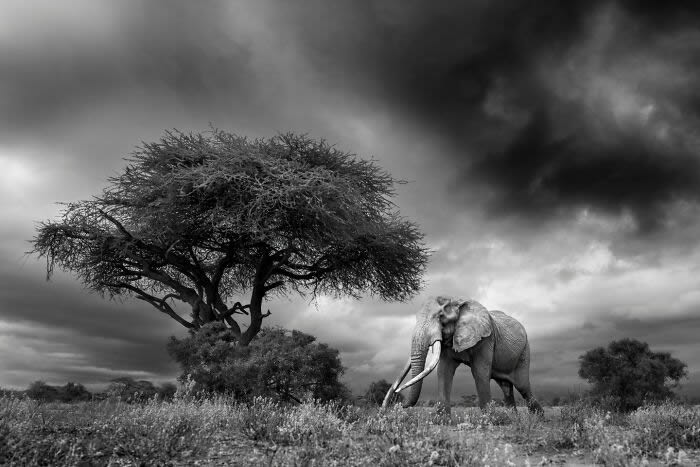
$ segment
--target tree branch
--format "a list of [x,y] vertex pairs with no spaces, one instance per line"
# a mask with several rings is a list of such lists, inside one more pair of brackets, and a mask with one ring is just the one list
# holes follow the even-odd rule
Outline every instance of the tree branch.
[[267,292],[283,285],[284,285],[284,281],[276,281],[264,287],[265,292]]
[[193,283],[197,283],[199,279],[207,279],[202,270],[200,265],[196,263],[196,257],[194,267],[190,263],[171,251],[182,239],[178,239],[171,243],[164,251],[160,248],[152,245],[147,245],[142,241],[133,237],[133,235],[126,229],[122,223],[102,209],[97,210],[108,220],[116,226],[118,230],[124,234],[129,239],[133,241],[135,245],[147,251],[152,248],[157,250],[161,250],[164,259],[167,261],[179,271],[191,279]]
[[131,239],[133,239],[134,238],[130,232],[115,218],[103,210],[98,208],[97,210],[108,220],[116,226],[118,230],[119,230],[126,236]]
[[247,315],[250,314],[245,310],[250,310],[250,304],[244,305],[237,301],[234,305],[221,315],[222,318],[226,318],[231,316],[236,313]]
[[169,298],[180,297],[174,294],[169,294],[162,298],[157,297],[147,293],[144,291],[130,284],[123,282],[118,283],[103,283],[107,286],[123,288],[130,290],[137,295],[135,298],[145,301],[151,304],[162,312],[170,316],[184,326],[190,329],[195,327],[194,324],[187,321],[175,312],[172,308],[166,301]]
[[176,244],[180,242],[181,239],[176,239],[178,240],[173,241],[169,247],[166,250],[164,254],[164,258],[165,256],[166,260],[169,254],[176,245]]
[[134,254],[133,252],[125,251],[124,253],[133,260],[139,262],[143,271],[142,276],[152,279],[170,287],[179,293],[185,300],[189,300],[190,297],[199,296],[195,290],[180,283],[164,271],[152,268],[150,262]]
[[301,280],[308,280],[321,277],[324,273],[329,271],[324,271],[320,270],[303,274],[296,273],[289,270],[278,267],[274,272],[274,274],[278,274],[292,279]]

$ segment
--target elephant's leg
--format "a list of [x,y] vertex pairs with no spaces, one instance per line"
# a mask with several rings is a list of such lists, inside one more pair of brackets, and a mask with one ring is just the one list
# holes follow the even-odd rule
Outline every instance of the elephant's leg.
[[480,408],[484,409],[491,399],[490,381],[492,377],[492,368],[494,352],[494,346],[492,338],[486,338],[473,347],[471,353],[471,361],[470,365],[476,388],[479,401]]
[[503,392],[505,405],[511,407],[515,408],[516,407],[513,388],[513,384],[509,381],[501,379],[496,379],[497,382],[501,388]]
[[472,364],[471,371],[474,379],[478,397],[479,399],[479,405],[481,409],[484,409],[491,400],[490,384],[491,374],[491,370],[490,365],[485,363],[481,364]]
[[529,378],[529,365],[520,364],[516,369],[514,373],[514,386],[526,401],[529,411],[535,413],[543,414],[544,412],[542,408],[533,395],[531,389]]
[[450,401],[453,379],[456,369],[461,364],[447,355],[447,352],[442,352],[437,369],[438,383],[438,393],[442,396],[443,402],[443,409],[446,414],[449,414],[451,409],[451,399]]

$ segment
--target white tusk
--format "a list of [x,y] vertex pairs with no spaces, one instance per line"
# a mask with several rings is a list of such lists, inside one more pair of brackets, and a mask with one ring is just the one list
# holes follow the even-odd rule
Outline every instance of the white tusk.
[[387,407],[389,403],[390,398],[394,393],[405,377],[410,369],[411,365],[411,361],[410,356],[405,367],[400,375],[392,385],[388,391],[382,403],[382,407]]
[[430,359],[425,369],[418,375],[412,379],[396,390],[396,392],[400,392],[418,382],[427,376],[431,372],[432,372],[437,365],[440,359],[441,347],[441,341],[435,341],[431,346],[429,350],[430,354]]

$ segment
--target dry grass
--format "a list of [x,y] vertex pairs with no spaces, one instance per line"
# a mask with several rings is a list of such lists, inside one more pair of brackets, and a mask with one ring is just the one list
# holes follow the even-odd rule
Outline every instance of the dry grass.
[[384,466],[429,465],[462,466],[541,465],[563,461],[623,466],[644,464],[695,465],[700,459],[700,411],[696,408],[667,404],[645,407],[625,416],[615,416],[584,404],[547,409],[545,419],[529,414],[523,407],[516,411],[493,406],[486,410],[455,408],[450,418],[438,415],[430,408],[404,410],[397,407],[386,411],[310,401],[298,406],[285,406],[260,398],[247,405],[224,399],[204,400],[180,398],[173,402],[154,402],[136,404],[108,401],[71,404],[39,404],[31,400],[5,397],[0,399],[0,465],[324,465],[373,465]]

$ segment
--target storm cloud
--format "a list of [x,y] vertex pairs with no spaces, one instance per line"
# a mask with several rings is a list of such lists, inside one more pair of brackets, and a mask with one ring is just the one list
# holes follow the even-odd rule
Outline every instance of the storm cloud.
[[571,213],[572,208],[591,208],[615,215],[631,215],[642,233],[668,226],[668,205],[684,202],[696,206],[700,192],[700,149],[698,145],[699,90],[693,84],[700,76],[698,23],[700,7],[691,2],[654,3],[637,1],[445,2],[428,7],[422,2],[376,2],[313,2],[302,9],[281,7],[280,15],[290,16],[309,57],[327,85],[382,101],[403,119],[420,121],[423,127],[447,138],[449,150],[435,156],[459,168],[451,186],[487,198],[484,206],[492,216],[514,215],[538,221]]
[[[274,99],[287,78],[307,79],[319,95],[343,95],[361,105],[391,109],[390,117],[416,124],[443,142],[431,156],[455,167],[449,188],[480,199],[488,216],[516,216],[538,222],[571,214],[572,210],[588,208],[619,216],[630,215],[641,233],[668,228],[674,205],[684,205],[686,216],[695,216],[700,190],[700,92],[693,84],[700,76],[700,8],[693,2],[595,1],[546,1],[442,2],[438,5],[391,0],[329,3],[317,0],[301,3],[263,1],[256,5],[215,2],[195,6],[185,2],[133,2],[115,11],[82,6],[94,14],[89,42],[79,34],[54,37],[49,18],[34,22],[32,40],[10,42],[2,56],[3,131],[8,138],[27,137],[27,131],[43,131],[123,96],[142,92],[145,102],[159,95],[184,113],[206,115],[209,121],[228,120],[233,113],[252,127],[286,102]],[[281,70],[259,58],[267,43],[289,48],[275,52],[272,63],[293,62],[287,73],[308,69],[306,76],[273,76]],[[255,13],[265,17],[256,29],[246,24]]]

